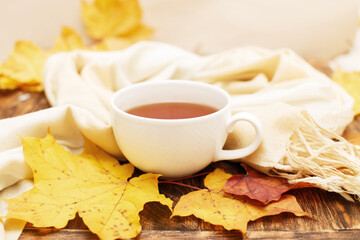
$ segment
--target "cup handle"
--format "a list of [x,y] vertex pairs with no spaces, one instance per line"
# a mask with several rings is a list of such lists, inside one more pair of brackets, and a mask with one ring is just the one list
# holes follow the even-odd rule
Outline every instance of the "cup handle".
[[253,125],[254,129],[255,127],[256,135],[254,141],[249,145],[245,147],[240,149],[230,150],[220,150],[216,156],[214,161],[237,159],[240,158],[247,156],[253,153],[259,146],[261,142],[262,138],[262,125],[259,119],[254,115],[250,113],[244,112],[240,112],[231,117],[230,121],[228,123],[226,128],[228,133],[231,132],[236,122],[241,121],[246,121]]

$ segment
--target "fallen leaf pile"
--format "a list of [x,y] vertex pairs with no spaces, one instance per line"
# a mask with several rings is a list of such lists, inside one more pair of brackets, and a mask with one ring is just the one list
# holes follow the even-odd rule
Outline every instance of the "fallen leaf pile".
[[291,195],[283,195],[278,201],[270,203],[266,205],[261,205],[252,200],[225,193],[222,189],[227,181],[232,175],[225,173],[223,170],[217,169],[205,178],[204,183],[207,189],[200,190],[191,192],[181,197],[179,201],[176,205],[173,212],[173,216],[186,216],[193,215],[215,225],[221,225],[228,230],[240,230],[246,238],[247,223],[265,216],[276,215],[283,212],[290,212],[298,216],[307,216],[308,214],[301,209],[297,202],[295,197]]
[[360,114],[360,72],[345,72],[340,70],[337,70],[332,74],[332,78],[335,82],[343,87],[354,99],[354,109],[355,115],[356,115]]
[[[34,188],[13,199],[3,199],[8,205],[8,211],[5,217],[19,219],[30,222],[36,227],[49,227],[62,228],[66,226],[69,220],[74,219],[77,214],[81,217],[90,230],[102,239],[132,238],[137,236],[141,230],[139,214],[147,202],[159,202],[172,210],[173,201],[160,194],[158,188],[158,174],[149,173],[131,178],[134,168],[130,163],[120,165],[118,161],[103,151],[97,146],[85,139],[85,145],[83,153],[74,155],[58,144],[49,132],[44,139],[27,137],[22,139],[24,156],[26,162],[33,171],[34,181]],[[229,230],[240,230],[245,237],[248,222],[258,219],[264,216],[276,215],[286,211],[299,216],[308,216],[298,204],[295,197],[291,195],[283,195],[277,200],[264,205],[249,198],[226,193],[223,189],[226,184],[233,176],[218,168],[215,171],[207,175],[204,181],[205,189],[194,191],[182,196],[173,209],[173,216],[186,216],[193,215],[215,225],[220,225]],[[251,175],[255,176],[255,171],[247,169]]]
[[90,142],[86,140],[84,151],[81,155],[73,155],[60,146],[49,133],[44,139],[32,138],[23,138],[24,157],[28,165],[32,168],[34,176],[34,188],[13,199],[5,200],[9,207],[6,217],[20,219],[30,222],[36,227],[48,227],[53,226],[57,228],[65,227],[68,221],[78,213],[90,230],[95,233],[102,239],[132,238],[138,235],[141,230],[139,212],[143,210],[144,203],[155,201],[172,208],[172,201],[159,193],[157,179],[160,175],[148,173],[128,180],[132,175],[135,168],[130,164],[120,165],[117,160],[107,154]]
[[142,24],[141,19],[142,14],[141,9],[137,0],[94,0],[92,3],[82,1],[82,19],[89,37],[93,40],[90,46],[86,46],[81,36],[69,27],[63,27],[61,33],[55,40],[53,47],[48,50],[44,50],[37,46],[31,41],[16,41],[13,51],[5,62],[0,65],[0,90],[21,88],[28,91],[42,91],[43,76],[42,76],[44,65],[46,60],[51,54],[78,49],[84,49],[98,51],[110,51],[123,49],[131,45],[136,42],[149,39],[153,33],[152,29]]

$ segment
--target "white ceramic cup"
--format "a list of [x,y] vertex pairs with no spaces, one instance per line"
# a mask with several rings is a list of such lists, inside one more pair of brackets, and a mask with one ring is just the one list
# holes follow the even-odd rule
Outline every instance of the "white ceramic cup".
[[[209,84],[184,80],[169,80],[165,81],[159,81],[139,83],[121,89],[114,94],[111,101],[111,115],[113,130],[118,146],[130,163],[144,172],[160,173],[165,177],[180,177],[190,175],[201,170],[214,161],[223,160],[238,159],[251,154],[258,148],[262,138],[262,128],[259,119],[250,113],[242,112],[231,116],[230,96],[227,92],[218,87]],[[157,119],[141,117],[130,114],[125,111],[135,107],[162,102],[182,102],[193,103],[211,106],[219,110],[211,114],[199,117],[183,119]],[[246,121],[252,124],[256,131],[255,139],[250,145],[244,148],[233,150],[222,150],[223,146],[229,133],[237,121]]]

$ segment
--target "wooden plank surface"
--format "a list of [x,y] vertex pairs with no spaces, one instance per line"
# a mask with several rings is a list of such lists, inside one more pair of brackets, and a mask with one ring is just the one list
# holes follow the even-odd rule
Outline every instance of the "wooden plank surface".
[[[249,223],[247,236],[251,239],[360,239],[360,204],[347,201],[337,194],[311,188],[294,190],[289,193],[296,197],[303,210],[313,215],[314,219],[303,217],[295,217],[291,214],[281,214],[277,216],[265,217]],[[178,217],[170,218],[171,213],[167,208],[157,203],[148,203],[140,214],[141,218],[141,223],[144,229],[137,239],[222,239],[242,239],[242,234],[237,231],[228,231],[220,226],[214,226],[204,222],[192,216],[183,218]],[[16,116],[50,107],[43,93],[30,93],[18,91],[0,91],[0,119]],[[96,235],[89,232],[79,216],[70,221],[66,228],[60,230],[52,228],[33,228],[31,224],[27,224],[20,240],[30,240],[41,239],[45,240],[72,239],[78,240],[83,239],[98,239]],[[176,201],[182,195],[193,190],[184,187],[166,184],[159,184],[160,192]],[[230,169],[236,172],[243,172],[237,163],[221,162],[210,165],[205,171],[210,171],[219,166]],[[357,116],[344,133],[349,135],[360,134],[360,116]],[[204,176],[191,179],[183,180],[183,183],[195,186],[202,187]]]

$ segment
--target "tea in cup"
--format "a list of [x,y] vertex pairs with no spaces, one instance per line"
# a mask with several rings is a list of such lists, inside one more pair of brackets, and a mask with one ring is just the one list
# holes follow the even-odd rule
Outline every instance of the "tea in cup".
[[[180,177],[193,174],[201,170],[213,162],[221,160],[229,160],[238,159],[249,155],[255,151],[261,143],[262,135],[262,129],[260,121],[257,117],[249,113],[243,112],[231,116],[230,95],[219,87],[204,83],[184,80],[167,80],[138,83],[119,90],[113,95],[111,102],[111,118],[114,135],[120,149],[129,162],[139,169],[145,172],[158,173],[165,177]],[[255,138],[249,146],[240,149],[226,150],[222,149],[229,133],[237,121],[246,121],[254,126],[256,133]]]

